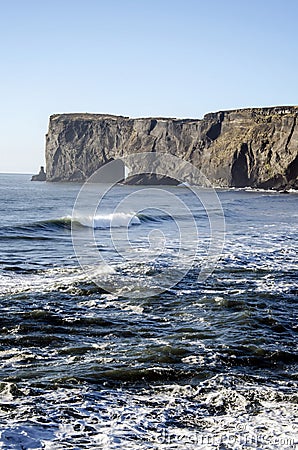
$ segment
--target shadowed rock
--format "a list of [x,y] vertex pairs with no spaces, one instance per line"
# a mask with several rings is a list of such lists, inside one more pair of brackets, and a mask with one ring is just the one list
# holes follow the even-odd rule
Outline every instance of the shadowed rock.
[[42,165],[40,168],[39,174],[35,175],[32,176],[31,181],[46,181],[46,174],[44,170],[44,168]]

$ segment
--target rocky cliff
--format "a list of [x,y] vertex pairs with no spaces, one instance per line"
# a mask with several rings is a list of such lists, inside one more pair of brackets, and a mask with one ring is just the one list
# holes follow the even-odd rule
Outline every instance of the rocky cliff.
[[203,119],[145,118],[132,119],[127,117],[96,114],[64,114],[51,116],[46,142],[46,169],[48,181],[79,181],[87,179],[94,171],[104,164],[119,157],[139,152],[167,152],[190,162],[200,169],[213,185],[225,187],[229,186],[242,187],[249,186],[279,189],[298,188],[298,106],[284,107],[256,108],[216,112],[205,115]]

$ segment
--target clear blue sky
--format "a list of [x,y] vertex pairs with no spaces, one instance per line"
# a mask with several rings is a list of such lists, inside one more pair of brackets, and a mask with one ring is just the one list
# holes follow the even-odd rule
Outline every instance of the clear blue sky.
[[1,60],[0,83],[1,103],[0,133],[1,159],[0,172],[36,172],[44,160],[44,136],[47,130],[49,116],[54,113],[73,112],[91,112],[119,114],[135,117],[143,116],[200,117],[211,111],[256,106],[298,104],[298,0],[100,0],[0,0],[0,48]]

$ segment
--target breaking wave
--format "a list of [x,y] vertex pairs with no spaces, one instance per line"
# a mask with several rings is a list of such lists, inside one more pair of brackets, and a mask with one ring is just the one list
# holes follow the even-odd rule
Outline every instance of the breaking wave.
[[86,227],[97,229],[102,229],[122,227],[129,227],[133,225],[139,225],[141,222],[138,216],[134,212],[129,213],[125,213],[121,212],[122,213],[99,214],[92,216],[93,215],[87,216],[82,216],[73,218],[73,219],[69,218],[69,220],[76,224]]
[[166,220],[172,220],[172,217],[166,214],[149,214],[130,212],[127,213],[121,212],[113,213],[79,216],[77,217],[68,216],[46,220],[39,221],[0,228],[0,240],[7,239],[45,239],[44,235],[28,236],[28,233],[45,232],[45,231],[54,232],[58,230],[70,230],[72,226],[87,227],[97,229],[105,229],[123,227],[129,227],[143,223],[154,222],[160,222]]

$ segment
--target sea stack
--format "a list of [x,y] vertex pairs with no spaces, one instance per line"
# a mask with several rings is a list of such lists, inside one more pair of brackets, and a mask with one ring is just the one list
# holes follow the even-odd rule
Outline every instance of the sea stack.
[[41,166],[40,169],[39,173],[35,175],[32,176],[31,181],[46,181],[46,174],[44,168],[44,166]]

